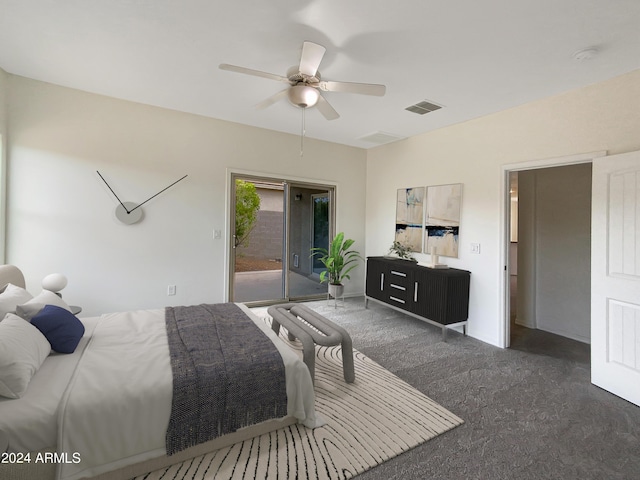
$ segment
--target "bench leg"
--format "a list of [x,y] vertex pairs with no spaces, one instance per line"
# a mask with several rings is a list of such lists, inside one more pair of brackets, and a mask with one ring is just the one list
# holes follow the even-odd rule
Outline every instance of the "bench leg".
[[302,343],[303,349],[303,361],[308,368],[313,384],[315,384],[315,344],[311,336],[301,335],[300,339]]
[[272,318],[272,322],[271,326],[272,330],[277,334],[275,335],[279,335],[280,329],[280,323],[274,318]]
[[352,340],[348,333],[345,329],[319,314],[303,306],[297,305],[292,308],[291,312],[301,318],[314,319],[316,328],[322,329],[321,325],[339,333],[340,337],[340,343],[342,352],[343,372],[346,383],[353,383],[355,380],[355,373],[353,355]]
[[342,352],[343,372],[346,383],[353,383],[355,380],[355,376],[353,356],[352,342],[351,338],[347,334],[343,334],[342,339],[341,346]]
[[[273,319],[272,320],[272,326],[271,324],[272,330],[277,334],[275,335],[279,335],[280,330],[281,326],[279,322],[277,320]],[[289,341],[293,341],[297,338],[287,330],[287,334]]]

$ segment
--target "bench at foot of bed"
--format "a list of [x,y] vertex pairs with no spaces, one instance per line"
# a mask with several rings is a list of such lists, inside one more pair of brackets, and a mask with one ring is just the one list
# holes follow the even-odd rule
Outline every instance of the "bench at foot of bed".
[[328,346],[334,346],[341,345],[344,377],[347,383],[353,383],[355,379],[352,346],[352,341],[347,331],[316,312],[303,305],[294,303],[274,305],[268,308],[268,313],[272,318],[272,329],[278,335],[281,325],[287,329],[289,340],[299,339],[303,346],[303,361],[307,365],[313,381],[315,366],[315,345]]

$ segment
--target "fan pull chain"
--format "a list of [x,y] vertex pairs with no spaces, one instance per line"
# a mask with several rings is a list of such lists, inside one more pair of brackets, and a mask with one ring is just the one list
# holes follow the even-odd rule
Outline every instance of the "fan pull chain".
[[302,112],[302,117],[301,134],[300,155],[301,159],[303,157],[304,151],[304,137],[306,133],[305,122],[305,112],[306,108],[301,108]]

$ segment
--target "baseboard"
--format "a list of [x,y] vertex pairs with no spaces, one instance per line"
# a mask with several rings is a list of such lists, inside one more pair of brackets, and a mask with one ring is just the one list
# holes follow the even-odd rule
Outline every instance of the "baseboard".
[[527,323],[526,321],[520,321],[520,320],[516,318],[514,322],[516,325],[532,329],[536,329],[535,325]]
[[544,331],[549,333],[567,338],[583,343],[590,345],[590,338],[586,338],[582,336],[577,335],[561,331],[556,331],[549,329],[544,329],[540,328],[541,331]]

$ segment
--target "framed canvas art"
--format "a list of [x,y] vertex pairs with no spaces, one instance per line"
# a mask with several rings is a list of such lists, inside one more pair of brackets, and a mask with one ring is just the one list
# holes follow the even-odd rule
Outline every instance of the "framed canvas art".
[[395,240],[408,248],[414,252],[422,252],[422,234],[424,214],[424,203],[425,187],[414,187],[412,188],[402,188],[397,191],[396,221]]
[[449,257],[458,257],[458,251],[462,184],[430,186],[426,187],[426,199],[424,252]]

